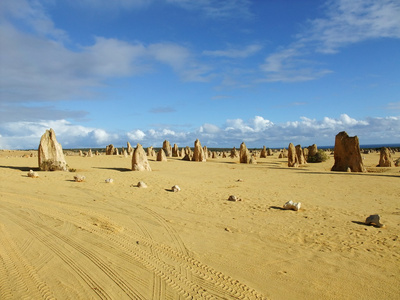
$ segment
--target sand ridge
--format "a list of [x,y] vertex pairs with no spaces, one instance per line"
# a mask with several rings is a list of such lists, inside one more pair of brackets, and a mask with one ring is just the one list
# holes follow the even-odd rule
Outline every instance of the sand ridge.
[[[399,234],[400,222],[400,168],[375,168],[380,158],[378,153],[364,154],[368,174],[330,172],[333,158],[325,162],[294,169],[287,167],[287,160],[273,156],[257,159],[258,165],[239,164],[237,159],[210,159],[206,162],[190,162],[173,158],[164,163],[149,157],[152,172],[130,172],[131,160],[122,156],[66,157],[67,162],[76,172],[45,172],[37,171],[37,159],[21,151],[0,151],[0,246],[1,262],[0,273],[0,299],[16,299],[27,297],[38,299],[207,299],[334,299],[399,298],[400,268]],[[364,225],[365,217],[378,212],[387,227],[379,228]],[[303,203],[300,211],[285,211],[280,208],[288,200]],[[86,176],[85,182],[74,182],[73,177],[76,173]],[[31,169],[39,173],[39,178],[29,178],[26,173]],[[169,192],[175,183],[183,189],[177,193]],[[148,189],[142,189],[135,186],[140,181],[146,182]],[[230,195],[237,195],[242,201],[227,201]],[[104,182],[107,178],[115,180],[111,185]]]

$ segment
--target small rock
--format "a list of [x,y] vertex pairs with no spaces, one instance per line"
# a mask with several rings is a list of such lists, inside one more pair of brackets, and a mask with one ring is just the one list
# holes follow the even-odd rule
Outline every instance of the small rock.
[[142,181],[139,181],[137,185],[137,187],[142,188],[147,188],[148,187],[147,184]]
[[366,218],[365,224],[370,225],[374,225],[378,227],[384,227],[385,225],[380,222],[380,216],[377,214],[373,214],[375,215],[370,215],[370,216]]
[[283,209],[290,210],[298,211],[300,208],[301,207],[301,203],[300,202],[296,203],[291,200],[290,200],[283,205]]
[[104,181],[107,183],[113,183],[113,179],[111,178],[109,178]]
[[39,177],[38,173],[33,171],[34,170],[30,170],[27,175],[29,177],[34,178],[38,178]]
[[243,200],[239,198],[234,195],[230,195],[228,199],[228,201],[233,201],[234,202],[241,201]]
[[174,192],[178,192],[181,191],[180,187],[176,185],[175,185],[170,189]]
[[81,175],[75,175],[74,178],[75,182],[83,182],[85,180],[85,176]]

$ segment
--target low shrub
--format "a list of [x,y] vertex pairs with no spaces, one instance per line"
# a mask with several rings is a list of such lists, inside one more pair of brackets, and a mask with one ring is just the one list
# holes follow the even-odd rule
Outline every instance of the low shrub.
[[307,162],[312,163],[316,163],[323,162],[329,159],[330,158],[328,154],[323,150],[321,149],[319,149],[316,155],[312,156],[308,156],[308,158]]

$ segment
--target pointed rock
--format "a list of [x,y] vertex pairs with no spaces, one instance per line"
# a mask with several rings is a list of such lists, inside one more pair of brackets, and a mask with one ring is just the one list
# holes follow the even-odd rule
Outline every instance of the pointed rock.
[[151,168],[147,159],[146,153],[145,152],[142,146],[138,142],[137,146],[134,151],[132,158],[132,170],[137,171],[151,171]]
[[54,171],[56,170],[67,171],[67,163],[66,163],[61,144],[57,142],[55,133],[53,129],[47,130],[46,132],[42,135],[38,149],[38,162],[40,170],[45,171]]

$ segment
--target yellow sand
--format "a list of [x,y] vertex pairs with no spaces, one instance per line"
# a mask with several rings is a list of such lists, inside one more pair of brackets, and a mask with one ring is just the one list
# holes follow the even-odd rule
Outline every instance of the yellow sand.
[[[39,172],[39,178],[28,178],[27,173],[30,169],[37,170],[37,157],[21,157],[28,152],[0,150],[0,299],[200,299],[204,298],[229,299],[400,299],[400,249],[399,245],[400,213],[400,168],[375,168],[380,158],[378,153],[365,155],[365,164],[370,172],[365,174],[330,172],[334,157],[324,163],[312,164],[299,168],[287,168],[287,159],[279,159],[276,155],[258,160],[258,165],[239,164],[237,159],[210,159],[204,163],[170,159],[166,162],[157,162],[150,158],[152,172],[130,172],[131,159],[120,156],[66,157],[67,164],[77,172]],[[364,225],[365,217],[375,213],[381,214],[385,229]],[[298,212],[279,209],[288,200],[302,203],[302,209]],[[87,181],[79,183],[72,181],[75,174],[85,175]],[[231,194],[243,199],[238,202],[226,201]],[[176,184],[182,189],[177,194],[168,190]],[[149,186],[146,190],[135,186],[141,180]],[[114,184],[105,183],[106,178],[113,178]]]

